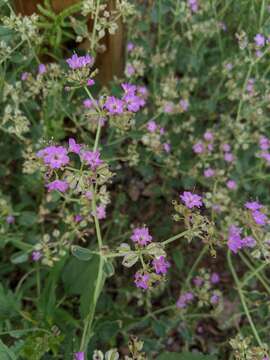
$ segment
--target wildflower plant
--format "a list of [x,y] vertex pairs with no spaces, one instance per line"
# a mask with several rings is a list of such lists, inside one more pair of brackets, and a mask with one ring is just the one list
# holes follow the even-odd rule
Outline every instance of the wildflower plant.
[[[269,100],[270,4],[266,2],[217,0],[99,1],[86,0],[78,2],[56,13],[53,0],[37,5],[38,14],[29,15],[17,14],[15,3],[5,0],[0,3],[0,172],[1,179],[0,206],[1,281],[0,286],[0,353],[3,359],[155,359],[248,359],[269,360],[269,304],[270,286],[268,276],[270,256],[269,171],[270,157]],[[125,65],[122,74],[103,86],[100,80],[102,69],[98,60],[111,48],[105,36],[115,36],[124,30],[126,34]]]

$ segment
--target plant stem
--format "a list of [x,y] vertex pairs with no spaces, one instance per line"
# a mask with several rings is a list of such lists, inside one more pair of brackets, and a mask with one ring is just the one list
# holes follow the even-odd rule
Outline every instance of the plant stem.
[[162,242],[162,245],[167,245],[172,242],[187,235],[188,234],[193,232],[194,230],[195,229],[191,229],[187,230],[172,237],[171,237],[168,239]]
[[232,263],[231,254],[230,250],[228,250],[227,255],[227,259],[230,270],[233,276],[240,299],[246,316],[249,322],[251,328],[253,332],[255,338],[259,345],[260,346],[262,347],[262,342],[256,328],[251,316],[248,308],[246,302],[239,279]]
[[239,253],[240,256],[242,260],[246,265],[252,272],[247,276],[241,284],[242,287],[244,287],[252,277],[256,276],[268,292],[270,295],[270,288],[266,281],[265,280],[260,274],[260,270],[261,271],[269,264],[265,263],[262,263],[256,270],[245,257],[243,254]]
[[[83,333],[80,346],[80,351],[84,352],[87,359],[87,347],[92,335],[91,330],[96,308],[97,303],[104,284],[104,276],[103,270],[105,259],[102,253],[102,248],[103,244],[100,226],[96,211],[97,210],[96,203],[96,188],[92,184],[92,191],[93,195],[92,204],[92,211],[94,219],[96,233],[98,242],[99,252],[99,265],[96,283],[94,293],[93,299],[93,303],[87,316],[84,322],[84,326]],[[99,121],[94,144],[93,151],[96,151],[98,146],[99,141],[101,132],[101,125]],[[89,90],[85,86],[85,89],[90,98],[93,100],[92,96]]]
[[190,281],[193,275],[193,274],[198,266],[202,259],[206,253],[208,249],[208,247],[206,244],[202,249],[190,270],[186,280],[186,284],[190,285]]

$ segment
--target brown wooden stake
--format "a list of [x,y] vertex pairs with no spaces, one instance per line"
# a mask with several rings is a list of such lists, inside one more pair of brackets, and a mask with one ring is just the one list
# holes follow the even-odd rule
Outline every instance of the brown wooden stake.
[[[105,52],[97,54],[96,65],[99,70],[98,80],[104,85],[108,84],[108,82],[112,80],[114,76],[120,77],[123,75],[124,65],[125,44],[124,27],[122,20],[118,18],[117,22],[118,28],[115,34],[111,35],[107,32],[105,36],[102,40],[102,45],[105,45],[106,49]],[[20,13],[23,15],[30,15],[35,12],[38,13],[37,4],[43,4],[43,0],[14,0],[14,5],[16,13]],[[52,7],[56,13],[60,12],[79,1],[77,0],[51,0]],[[116,5],[116,0],[108,0],[108,10],[110,11],[115,9]],[[90,47],[88,42],[86,41],[79,45],[79,47],[87,51]],[[93,26],[93,20],[89,19],[88,26],[90,32]]]

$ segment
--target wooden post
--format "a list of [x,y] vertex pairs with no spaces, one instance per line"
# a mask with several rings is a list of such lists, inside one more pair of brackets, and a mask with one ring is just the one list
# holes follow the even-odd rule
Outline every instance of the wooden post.
[[[105,85],[112,80],[114,76],[122,76],[124,68],[125,41],[124,34],[124,26],[122,21],[120,18],[117,22],[118,28],[115,34],[111,35],[107,32],[101,43],[106,46],[106,51],[101,54],[97,54],[96,61],[96,66],[99,70],[98,78],[103,85]],[[41,0],[13,0],[16,12],[25,15],[30,15],[35,12],[38,13],[37,5],[44,2]],[[60,12],[78,1],[79,0],[51,0],[52,7],[56,13]],[[108,10],[110,11],[115,9],[116,0],[108,0]],[[78,46],[86,50],[89,48],[89,43],[85,42]],[[94,22],[89,18],[88,25],[90,32]]]

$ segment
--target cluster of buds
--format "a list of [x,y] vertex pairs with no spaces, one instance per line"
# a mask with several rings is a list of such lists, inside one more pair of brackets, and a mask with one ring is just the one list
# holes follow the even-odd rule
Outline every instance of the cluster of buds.
[[171,264],[166,259],[166,253],[163,244],[152,242],[152,238],[147,227],[143,226],[134,229],[130,239],[134,244],[135,250],[131,249],[130,245],[126,243],[121,244],[118,249],[118,253],[123,256],[123,260],[122,264],[126,267],[130,268],[137,263],[140,262],[142,268],[135,273],[135,280],[134,280],[136,287],[146,290],[152,288],[157,283],[162,282]]
[[143,144],[151,149],[157,154],[159,154],[163,152],[168,153],[171,151],[171,146],[169,142],[165,140],[166,141],[162,140],[165,138],[166,134],[164,128],[158,125],[154,120],[150,120],[147,124],[146,126],[147,130],[147,133],[143,135],[141,140]]
[[269,236],[267,232],[267,225],[269,225],[270,221],[267,215],[267,210],[265,206],[256,201],[245,202],[245,209],[241,212],[239,221],[240,220],[244,227],[239,227],[234,224],[229,227],[227,244],[229,248],[233,253],[237,253],[244,248],[248,248],[252,249],[251,254],[254,258],[258,258],[266,259],[268,262],[270,258],[270,240]]
[[193,278],[191,288],[186,292],[182,292],[179,298],[178,298],[176,306],[180,309],[185,310],[187,309],[189,304],[195,304],[199,308],[206,307],[213,308],[213,311],[218,312],[222,310],[223,306],[222,293],[217,287],[220,281],[220,277],[218,273],[215,272],[211,273],[205,269],[200,269],[198,275]]
[[143,47],[138,46],[131,42],[130,41],[127,45],[127,60],[125,68],[125,74],[127,78],[130,78],[135,79],[144,76],[146,55],[145,51]]
[[85,110],[85,114],[87,118],[96,119],[102,122],[102,126],[104,123],[106,118],[110,118],[110,125],[115,128],[122,131],[127,130],[134,124],[134,116],[139,110],[145,106],[146,101],[148,93],[146,87],[142,86],[138,86],[128,83],[122,83],[121,86],[124,92],[121,98],[118,98],[114,96],[102,96],[97,100],[90,98],[85,99],[83,103]]
[[180,202],[174,200],[173,202],[174,208],[176,212],[173,216],[174,221],[183,221],[186,229],[187,229],[185,236],[190,243],[194,237],[201,239],[203,243],[208,244],[212,256],[216,256],[216,252],[214,248],[218,240],[214,236],[216,231],[215,226],[207,217],[200,214],[199,210],[204,204],[201,196],[187,191],[184,191],[180,196]]
[[268,355],[269,351],[269,347],[265,344],[261,346],[254,346],[252,345],[253,339],[250,337],[245,337],[245,339],[242,335],[238,334],[236,337],[230,340],[230,344],[233,350],[235,360],[268,360],[270,359]]

